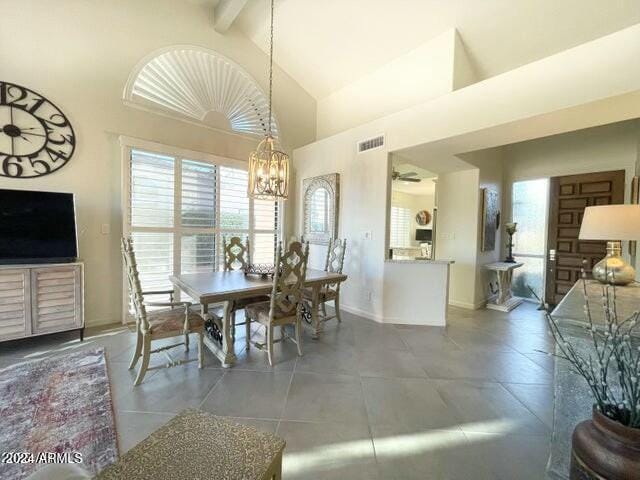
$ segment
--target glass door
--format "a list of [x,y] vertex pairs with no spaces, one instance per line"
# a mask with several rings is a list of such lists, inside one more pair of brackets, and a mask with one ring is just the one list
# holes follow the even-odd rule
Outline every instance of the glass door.
[[546,239],[548,203],[548,178],[514,182],[512,190],[512,221],[517,223],[517,231],[514,236],[513,255],[517,262],[525,264],[514,271],[512,289],[515,296],[526,298],[535,298],[531,292],[530,287],[539,298],[544,298],[545,265]]

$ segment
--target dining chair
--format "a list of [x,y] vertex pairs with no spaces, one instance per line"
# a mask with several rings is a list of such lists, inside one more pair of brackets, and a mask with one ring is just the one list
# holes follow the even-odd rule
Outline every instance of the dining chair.
[[[336,318],[341,324],[340,307],[340,290],[341,282],[334,284],[328,284],[320,289],[318,302],[322,310],[322,316],[321,321],[327,321]],[[324,270],[325,272],[342,274],[346,250],[347,240],[333,239],[328,246]],[[304,288],[304,299],[310,304],[313,300],[313,290],[310,288]],[[335,315],[331,316],[327,316],[326,303],[334,301]]]
[[[231,237],[228,241],[223,235],[223,249],[224,255],[223,268],[225,272],[235,271],[238,270],[242,271],[251,264],[250,247],[249,237],[246,237],[244,245],[241,238],[237,236]],[[268,301],[269,297],[265,295],[251,297],[238,299],[231,302],[230,307],[231,316],[230,317],[231,325],[230,323],[232,339],[235,343],[235,334],[236,326],[240,326],[245,324],[245,322],[236,323],[236,312],[245,308],[246,305],[263,301]]]
[[[306,277],[309,247],[308,242],[304,246],[299,242],[291,242],[283,255],[281,243],[277,249],[272,291],[268,301],[251,304],[245,307],[246,325],[246,340],[247,352],[250,348],[251,322],[257,322],[264,326],[266,331],[266,347],[269,364],[273,367],[273,347],[275,343],[282,342],[288,339],[292,340],[297,346],[298,355],[302,356],[302,306],[304,285]],[[285,325],[294,325],[295,333],[295,340],[286,333]],[[281,338],[276,340],[274,336],[274,329],[280,325]],[[265,344],[253,343],[257,348],[264,350]]]
[[[198,333],[198,360],[199,368],[203,368],[203,361],[204,319],[197,313],[190,310],[192,304],[188,302],[175,302],[173,296],[173,290],[151,291],[142,291],[132,239],[127,237],[122,237],[122,250],[131,299],[134,309],[136,324],[136,345],[129,369],[133,369],[141,357],[143,359],[134,383],[135,387],[141,383],[147,371],[162,368],[171,367],[191,362],[197,360],[175,360],[169,355],[168,350],[185,344],[185,350],[189,351],[189,333]],[[153,350],[151,348],[152,341],[184,335],[184,341],[160,347]],[[164,365],[149,367],[151,354],[164,352],[169,361]],[[154,302],[145,300],[145,296],[169,294],[169,302]],[[170,307],[162,310],[147,311],[147,307]]]

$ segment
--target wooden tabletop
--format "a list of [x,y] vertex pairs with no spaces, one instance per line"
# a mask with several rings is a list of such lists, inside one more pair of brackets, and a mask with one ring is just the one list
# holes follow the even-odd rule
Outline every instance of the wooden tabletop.
[[[203,303],[212,303],[251,296],[271,293],[273,284],[272,278],[263,278],[257,275],[246,275],[238,270],[231,272],[214,272],[174,275],[170,277],[170,281],[176,286],[193,298]],[[321,270],[308,269],[306,277],[305,286],[311,286],[341,282],[347,279],[347,275],[326,272]]]

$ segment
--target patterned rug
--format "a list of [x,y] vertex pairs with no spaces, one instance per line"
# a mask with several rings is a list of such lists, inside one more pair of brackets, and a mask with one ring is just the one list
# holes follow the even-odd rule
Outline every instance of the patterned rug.
[[53,456],[49,452],[60,454],[57,459],[68,457],[70,462],[79,459],[78,453],[82,455],[81,467],[95,473],[117,460],[117,441],[111,396],[104,351],[100,348],[80,351],[73,353],[15,365],[0,370],[0,444],[2,452],[23,452],[34,455],[23,457],[28,463],[0,463],[0,479],[21,479],[43,466],[47,453],[51,462]]

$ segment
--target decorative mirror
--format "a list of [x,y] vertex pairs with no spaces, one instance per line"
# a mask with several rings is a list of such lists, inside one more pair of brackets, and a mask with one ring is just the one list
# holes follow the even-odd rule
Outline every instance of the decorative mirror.
[[303,197],[304,227],[303,233],[304,240],[314,244],[321,244],[328,245],[332,238],[337,237],[338,227],[339,183],[339,174],[335,173],[306,179],[303,180],[303,185],[304,199]]

